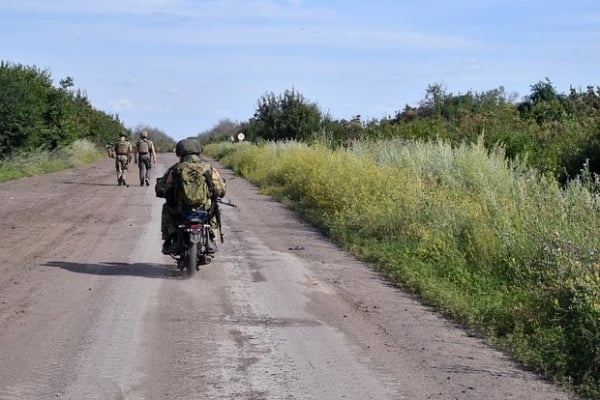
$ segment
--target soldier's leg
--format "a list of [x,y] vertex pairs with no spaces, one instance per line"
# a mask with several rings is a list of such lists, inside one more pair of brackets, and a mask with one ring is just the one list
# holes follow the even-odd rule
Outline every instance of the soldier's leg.
[[220,228],[216,219],[217,218],[213,216],[209,222],[210,226],[210,230],[209,251],[214,253],[217,249],[217,239],[218,237],[220,241]]
[[150,156],[146,156],[144,159],[144,163],[146,167],[145,176],[146,185],[149,186],[150,178],[151,163],[151,159]]
[[164,203],[162,208],[161,217],[161,230],[162,238],[164,242],[162,251],[164,254],[168,254],[172,252],[174,243],[175,243],[177,232],[177,210],[171,207]]
[[161,227],[162,239],[165,240],[176,233],[177,227],[175,222],[172,208],[165,203],[164,203],[162,208],[161,217]]
[[120,187],[122,184],[122,170],[121,163],[118,156],[116,156],[115,161],[115,166],[117,178],[117,182]]
[[127,160],[123,160],[122,165],[122,181],[123,185],[126,185],[126,180],[128,168],[128,162]]
[[143,158],[140,156],[138,159],[138,174],[139,178],[140,186],[143,186],[144,184],[144,169]]

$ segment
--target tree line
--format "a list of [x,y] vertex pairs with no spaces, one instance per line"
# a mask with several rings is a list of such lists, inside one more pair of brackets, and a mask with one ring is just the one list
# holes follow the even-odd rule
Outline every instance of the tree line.
[[348,145],[355,140],[373,140],[391,138],[401,138],[409,140],[422,140],[443,139],[453,144],[474,143],[482,138],[488,148],[500,145],[504,147],[508,157],[526,159],[529,164],[544,173],[550,174],[563,182],[580,174],[584,165],[591,173],[600,173],[600,87],[589,86],[584,90],[571,87],[568,93],[559,93],[549,79],[545,79],[531,85],[529,94],[519,101],[516,94],[510,94],[502,87],[481,92],[449,93],[440,83],[427,86],[424,98],[415,106],[407,105],[392,116],[365,121],[358,115],[345,119],[334,119],[293,88],[280,94],[266,93],[258,100],[254,114],[249,120],[239,123],[224,120],[211,130],[199,135],[202,141],[218,141],[233,138],[240,130],[249,141],[274,140],[324,141],[334,147]]
[[[529,94],[519,101],[516,95],[507,93],[503,87],[480,92],[450,93],[440,84],[430,84],[416,107],[407,105],[392,116],[363,121],[359,114],[347,119],[336,119],[292,88],[278,95],[269,91],[259,98],[253,116],[241,123],[223,120],[210,130],[197,135],[203,143],[235,139],[241,131],[249,141],[278,141],[282,140],[319,141],[329,143],[332,147],[347,146],[355,140],[373,140],[389,138],[417,139],[421,140],[442,139],[454,144],[483,140],[488,148],[502,144],[509,158],[526,158],[530,165],[564,182],[580,174],[584,165],[590,173],[600,174],[600,87],[591,85],[582,90],[571,87],[568,93],[559,93],[549,79],[531,84]],[[17,153],[54,149],[72,144],[76,139],[86,139],[97,144],[113,143],[118,132],[124,131],[133,139],[143,130],[148,130],[159,151],[172,151],[174,140],[157,128],[141,125],[131,130],[125,127],[118,115],[112,115],[93,107],[84,91],[74,89],[73,77],[65,77],[56,88],[47,70],[0,61],[0,161]]]
[[28,153],[41,150],[51,151],[64,146],[69,146],[77,139],[85,139],[100,146],[114,142],[120,132],[124,132],[132,139],[137,138],[142,130],[147,130],[158,151],[171,151],[175,144],[174,140],[157,128],[145,125],[140,125],[132,129],[125,127],[119,116],[107,113],[92,106],[85,92],[74,88],[74,81],[72,77],[67,77],[59,81],[58,87],[54,86],[50,73],[35,66],[25,66],[20,64],[0,61],[0,160],[22,153]]
[[78,139],[87,139],[94,143],[105,143],[113,141],[118,133],[127,130],[118,117],[97,109],[91,105],[85,93],[80,90],[74,90],[73,78],[67,77],[59,81],[59,86],[55,87],[48,71],[32,66],[27,66],[1,61],[0,69],[0,158],[10,157],[15,154],[36,151],[41,149],[51,151],[62,146],[68,146]]

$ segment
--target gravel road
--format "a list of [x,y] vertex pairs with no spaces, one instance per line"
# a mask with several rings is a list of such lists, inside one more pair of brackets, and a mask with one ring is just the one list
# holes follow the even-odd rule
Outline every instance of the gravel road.
[[[213,263],[202,268],[192,279],[185,279],[171,258],[160,253],[160,212],[162,200],[154,197],[153,187],[117,187],[111,159],[84,167],[0,184],[0,400],[45,399],[99,400],[110,399],[316,399],[432,399],[541,400],[573,398],[556,387],[515,365],[510,359],[418,303],[413,297],[387,284],[366,265],[349,256],[275,200],[260,194],[251,184],[221,168],[228,185],[228,198],[239,208],[222,207],[225,239]],[[173,154],[159,154],[159,162],[152,172],[157,176],[176,160]],[[135,182],[136,169],[130,171],[129,183]]]

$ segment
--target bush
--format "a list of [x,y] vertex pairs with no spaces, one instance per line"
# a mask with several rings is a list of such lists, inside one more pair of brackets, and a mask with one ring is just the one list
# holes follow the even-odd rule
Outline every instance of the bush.
[[581,393],[598,394],[600,365],[600,256],[600,197],[591,189],[598,186],[588,178],[573,180],[564,186],[515,160],[508,161],[503,146],[487,147],[481,137],[478,142],[453,145],[444,141],[433,142],[390,140],[375,142],[356,142],[346,149],[332,150],[325,146],[293,142],[235,146],[221,161],[262,187],[265,192],[276,195],[306,218],[327,232],[345,248],[363,259],[370,261],[396,283],[420,295],[423,301],[488,336],[490,340],[513,353],[517,359],[566,384],[573,384]]

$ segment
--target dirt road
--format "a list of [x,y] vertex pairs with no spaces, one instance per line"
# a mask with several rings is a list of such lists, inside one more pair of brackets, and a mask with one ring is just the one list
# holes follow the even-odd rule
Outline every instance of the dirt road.
[[[413,399],[568,399],[568,395],[514,365],[509,359],[423,307],[410,296],[386,284],[366,266],[345,254],[275,201],[260,194],[245,181],[222,169],[228,185],[228,197],[239,208],[222,207],[225,238],[213,263],[203,267],[192,280],[183,279],[171,258],[160,253],[160,199],[154,198],[153,187],[117,187],[110,159],[77,169],[0,184],[0,400],[45,399],[247,399]],[[156,176],[175,160],[174,156],[161,154],[154,172]],[[136,170],[131,170],[129,181],[134,184]]]

